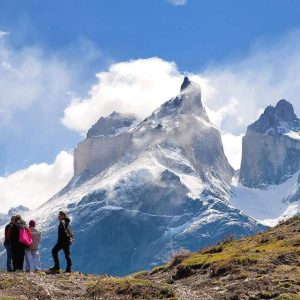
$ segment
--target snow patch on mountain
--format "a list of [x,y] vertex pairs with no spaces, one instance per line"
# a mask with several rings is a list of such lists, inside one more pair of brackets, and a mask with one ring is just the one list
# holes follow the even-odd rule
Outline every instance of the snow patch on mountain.
[[235,207],[267,226],[274,226],[281,220],[291,217],[297,213],[297,207],[299,207],[299,203],[291,203],[289,200],[290,195],[293,195],[299,188],[298,178],[300,172],[297,172],[284,183],[277,185],[270,185],[264,190],[256,188],[249,188],[238,182],[238,178],[234,177],[231,189],[232,195],[229,202]]
[[296,140],[300,140],[300,133],[295,131],[287,131],[289,132],[285,133],[285,135],[291,138]]

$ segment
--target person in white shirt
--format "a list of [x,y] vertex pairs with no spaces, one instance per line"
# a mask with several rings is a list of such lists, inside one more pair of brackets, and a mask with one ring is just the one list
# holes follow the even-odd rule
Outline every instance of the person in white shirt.
[[25,270],[26,272],[30,272],[32,270],[37,272],[41,270],[40,258],[39,249],[39,244],[41,240],[41,233],[35,228],[36,224],[37,223],[33,220],[32,219],[29,223],[29,228],[32,234],[32,244],[29,248],[25,249]]

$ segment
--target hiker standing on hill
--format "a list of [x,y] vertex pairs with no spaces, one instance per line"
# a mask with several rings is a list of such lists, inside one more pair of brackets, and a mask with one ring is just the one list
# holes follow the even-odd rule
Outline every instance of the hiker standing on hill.
[[25,271],[27,272],[31,272],[29,271],[33,270],[37,272],[41,270],[40,258],[39,249],[39,244],[41,240],[41,233],[36,228],[36,222],[32,219],[29,223],[29,228],[32,234],[32,243],[30,247],[25,249]]
[[72,245],[73,241],[73,234],[71,230],[70,223],[70,219],[65,211],[59,211],[58,218],[59,222],[58,229],[58,239],[56,244],[52,250],[52,254],[54,262],[54,266],[49,269],[50,271],[55,272],[59,272],[60,270],[60,265],[58,256],[58,252],[62,250],[64,251],[65,257],[67,264],[66,268],[65,273],[71,273],[71,269],[72,263],[70,255],[70,246]]
[[10,236],[11,236],[12,257],[13,263],[13,271],[23,271],[24,258],[25,254],[25,248],[26,246],[20,242],[20,229],[23,228],[28,229],[27,225],[26,227],[26,222],[22,219],[20,215],[16,215],[13,220],[13,224],[10,230],[11,232]]
[[12,254],[11,237],[11,228],[13,225],[14,220],[14,216],[12,216],[11,219],[10,223],[6,225],[5,230],[5,235],[4,246],[6,250],[7,258],[6,266],[8,272],[12,272],[13,271],[12,258]]

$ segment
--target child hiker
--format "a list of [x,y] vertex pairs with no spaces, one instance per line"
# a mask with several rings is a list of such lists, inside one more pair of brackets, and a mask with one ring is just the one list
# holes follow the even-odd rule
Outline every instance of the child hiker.
[[29,223],[29,228],[32,233],[32,244],[30,247],[25,249],[25,270],[26,272],[30,272],[32,270],[37,272],[41,270],[40,259],[39,248],[39,244],[41,240],[41,233],[35,228],[36,224],[37,223],[33,220],[32,219]]

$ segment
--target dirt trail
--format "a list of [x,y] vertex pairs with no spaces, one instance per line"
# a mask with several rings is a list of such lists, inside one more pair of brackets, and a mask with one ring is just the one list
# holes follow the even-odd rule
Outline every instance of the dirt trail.
[[87,276],[80,273],[62,274],[52,275],[41,272],[39,273],[0,273],[0,297],[12,297],[12,299],[82,299],[86,299],[86,293],[89,280],[94,276]]

